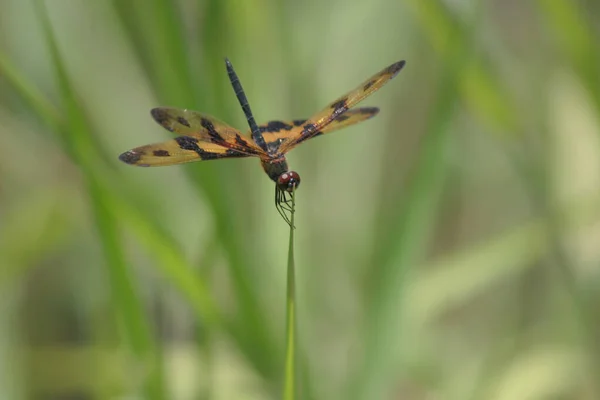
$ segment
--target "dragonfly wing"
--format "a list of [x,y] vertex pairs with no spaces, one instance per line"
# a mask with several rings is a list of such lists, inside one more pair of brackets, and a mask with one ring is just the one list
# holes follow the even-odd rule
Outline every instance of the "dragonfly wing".
[[121,154],[119,158],[129,164],[141,166],[163,166],[203,160],[211,160],[225,158],[234,158],[263,155],[264,151],[256,145],[250,137],[243,136],[239,131],[213,117],[190,110],[164,107],[151,110],[152,117],[162,126],[168,130],[181,136],[172,140],[138,147]]
[[405,61],[399,61],[387,67],[362,83],[354,89],[331,103],[324,109],[307,120],[295,136],[283,141],[280,146],[280,152],[288,152],[293,147],[309,138],[314,136],[321,132],[331,123],[336,120],[361,101],[379,89],[396,76],[405,65]]

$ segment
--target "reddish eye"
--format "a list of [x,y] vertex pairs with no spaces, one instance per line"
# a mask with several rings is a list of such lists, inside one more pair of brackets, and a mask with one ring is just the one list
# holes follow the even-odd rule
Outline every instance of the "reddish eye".
[[296,188],[297,189],[300,183],[300,177],[298,173],[294,171],[289,171],[280,175],[277,180],[277,185],[279,189],[284,191],[291,192]]

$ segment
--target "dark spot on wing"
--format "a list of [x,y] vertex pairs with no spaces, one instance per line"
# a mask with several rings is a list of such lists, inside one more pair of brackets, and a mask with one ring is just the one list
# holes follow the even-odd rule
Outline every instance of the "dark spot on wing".
[[215,130],[214,126],[211,121],[206,118],[202,117],[200,121],[202,127],[203,127],[209,131],[213,131]]
[[170,124],[170,117],[167,111],[161,108],[155,108],[151,110],[151,114],[154,120],[168,130],[172,132],[173,132],[173,128]]
[[181,149],[185,150],[189,150],[199,152],[197,151],[201,149],[198,146],[198,139],[192,137],[186,136],[179,136],[174,139],[178,144]]
[[202,160],[210,160],[218,158],[219,155],[215,153],[205,151],[198,146],[198,139],[192,137],[186,136],[180,136],[174,139],[177,142],[181,149],[185,150],[194,151],[199,155]]
[[389,66],[386,71],[387,73],[392,75],[390,79],[396,76],[399,72],[405,65],[406,62],[403,60]]
[[346,101],[347,103],[347,98],[342,98],[331,105],[331,107],[334,111],[335,114],[339,114],[346,111],[347,110]]
[[236,134],[235,139],[236,144],[245,148],[249,148],[249,145],[247,141],[242,138],[239,134]]
[[189,128],[190,126],[189,122],[183,117],[179,116],[177,119],[178,122],[183,125]]
[[235,150],[231,149],[227,149],[225,153],[214,153],[200,150],[202,151],[199,154],[202,160],[211,160],[228,157],[229,158],[241,157],[245,157],[246,155]]
[[161,124],[166,120],[168,119],[168,113],[163,109],[159,108],[155,108],[151,110],[151,114],[155,121]]
[[303,129],[302,136],[308,135],[313,133],[316,129],[316,125],[312,123],[310,123],[305,125],[304,124]]
[[258,151],[254,148],[252,147],[248,141],[238,134],[236,134],[235,137],[235,142],[238,148],[237,150],[233,149],[231,150],[238,152],[242,151],[243,153],[242,154],[250,155],[254,155],[258,154]]
[[336,118],[335,117],[335,121],[340,122],[342,122],[350,118],[350,116],[346,114],[343,114],[341,115]]
[[122,153],[119,157],[120,160],[128,164],[136,164],[140,159],[143,154],[143,153],[132,150]]
[[217,132],[212,122],[206,118],[202,117],[200,121],[201,126],[203,127],[207,130],[210,137],[213,141],[214,142],[218,143],[222,143],[225,141],[224,140],[221,135]]
[[217,159],[224,156],[223,154],[211,153],[213,152],[207,152],[202,150],[199,154],[202,160],[212,160]]
[[193,151],[197,153],[202,160],[212,160],[227,157],[244,157],[248,155],[232,149],[227,149],[225,153],[218,153],[207,151],[198,146],[198,139],[192,137],[186,136],[180,136],[174,139],[177,142],[181,149]]
[[260,132],[263,133],[275,133],[284,130],[288,131],[292,129],[293,127],[294,126],[284,123],[285,122],[274,120],[276,121],[270,121],[266,124],[259,127]]
[[305,134],[303,130],[303,135],[298,139],[296,144],[299,144],[310,138],[322,135],[323,134],[322,131],[317,131],[314,133],[309,134]]
[[166,157],[170,156],[169,152],[166,150],[158,149],[160,150],[155,150],[153,151],[153,155],[159,157]]
[[367,91],[369,88],[373,86],[373,85],[376,81],[376,79],[374,79],[370,81],[365,84],[363,88],[363,91]]
[[246,155],[237,151],[232,149],[227,149],[225,153],[225,156],[230,157],[242,157],[246,156]]
[[297,119],[299,120],[294,120],[292,121],[295,127],[303,125],[306,121],[306,119]]

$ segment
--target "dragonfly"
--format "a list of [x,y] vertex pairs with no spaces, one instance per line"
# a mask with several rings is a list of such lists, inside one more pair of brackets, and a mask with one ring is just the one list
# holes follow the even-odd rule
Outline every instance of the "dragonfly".
[[288,213],[293,212],[290,201],[301,181],[300,176],[297,172],[289,169],[286,157],[288,152],[305,141],[367,120],[379,114],[379,108],[375,107],[352,108],[357,104],[376,91],[396,76],[406,64],[404,60],[393,63],[371,77],[349,92],[329,104],[323,109],[308,119],[284,120],[273,120],[261,125],[256,123],[244,90],[231,62],[225,57],[226,68],[230,82],[250,128],[249,133],[246,134],[209,115],[195,111],[170,107],[159,107],[151,109],[151,116],[160,125],[178,136],[168,141],[136,147],[121,154],[118,158],[127,164],[144,167],[173,165],[191,162],[233,158],[258,157],[263,169],[270,179],[275,182],[275,205],[278,212],[287,223],[292,225]]

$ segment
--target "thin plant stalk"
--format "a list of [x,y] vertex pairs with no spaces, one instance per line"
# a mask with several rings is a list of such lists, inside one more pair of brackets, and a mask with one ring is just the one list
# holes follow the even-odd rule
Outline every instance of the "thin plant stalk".
[[294,225],[295,203],[295,190],[291,196],[292,202],[291,211],[288,262],[287,275],[287,294],[286,317],[286,324],[287,338],[285,364],[285,376],[283,394],[283,400],[294,400],[296,397],[296,305],[295,273],[294,250]]

